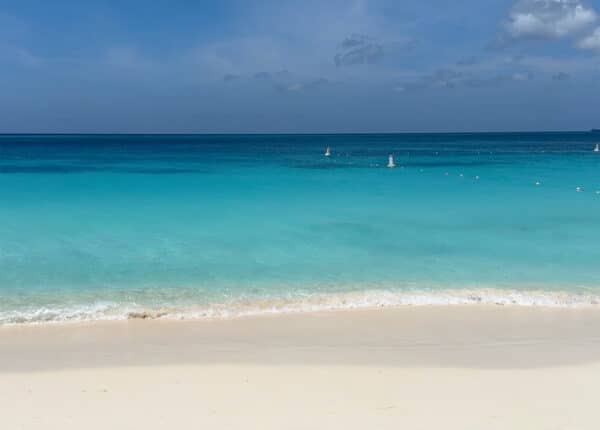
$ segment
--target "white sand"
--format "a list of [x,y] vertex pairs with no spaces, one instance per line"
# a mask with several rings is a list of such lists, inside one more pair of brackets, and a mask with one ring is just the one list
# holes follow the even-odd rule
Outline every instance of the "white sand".
[[267,317],[224,321],[184,322],[144,321],[46,327],[0,328],[0,429],[163,429],[167,428],[230,429],[400,429],[600,429],[600,311],[596,309],[565,309],[469,307],[428,307]]

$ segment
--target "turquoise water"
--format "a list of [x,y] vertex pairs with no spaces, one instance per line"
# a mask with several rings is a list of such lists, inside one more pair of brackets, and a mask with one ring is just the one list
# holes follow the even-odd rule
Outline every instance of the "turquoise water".
[[[306,135],[162,135],[0,136],[0,323],[87,319],[126,318],[143,311],[152,316],[208,316],[307,309],[411,303],[514,302],[525,304],[590,304],[600,297],[600,155],[592,150],[600,135],[589,133],[506,134]],[[399,167],[385,168],[390,151]],[[324,157],[325,147],[331,146],[332,157]]]

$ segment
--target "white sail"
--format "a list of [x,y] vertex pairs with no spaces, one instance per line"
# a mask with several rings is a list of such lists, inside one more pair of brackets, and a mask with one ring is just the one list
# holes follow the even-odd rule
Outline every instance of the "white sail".
[[392,168],[396,167],[396,165],[394,161],[394,158],[392,154],[389,154],[388,158],[388,162],[387,166],[388,168]]
[[594,152],[600,152],[600,144],[596,144],[595,149],[594,147]]
[[331,152],[329,147],[326,148],[325,156],[328,157],[331,155]]

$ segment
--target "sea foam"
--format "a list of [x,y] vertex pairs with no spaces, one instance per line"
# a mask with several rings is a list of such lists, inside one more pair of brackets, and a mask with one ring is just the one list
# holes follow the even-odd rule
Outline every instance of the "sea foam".
[[595,294],[539,291],[526,291],[495,289],[462,289],[439,291],[405,291],[371,290],[357,292],[299,295],[295,297],[260,299],[259,298],[231,300],[227,302],[203,304],[191,304],[187,306],[166,304],[159,306],[145,306],[134,303],[101,302],[90,304],[74,305],[59,307],[43,307],[18,310],[0,311],[0,326],[20,324],[38,324],[137,319],[224,319],[275,314],[288,314],[360,309],[393,308],[408,306],[469,306],[476,305],[499,306],[529,306],[562,308],[595,307],[600,305],[600,296]]

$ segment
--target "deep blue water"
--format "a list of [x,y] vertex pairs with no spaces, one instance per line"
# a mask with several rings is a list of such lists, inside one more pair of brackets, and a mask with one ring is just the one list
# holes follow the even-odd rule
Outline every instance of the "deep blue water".
[[[562,302],[600,294],[600,154],[592,151],[600,136],[592,133],[502,133],[494,134],[308,135],[0,135],[0,323],[45,320],[126,317],[132,310],[191,315],[275,310],[318,305],[334,306],[447,300],[454,292],[462,299],[490,297],[513,300],[517,291],[524,295],[517,300]],[[398,168],[386,169],[387,153],[394,153]],[[325,147],[331,146],[332,157],[324,157]]]

